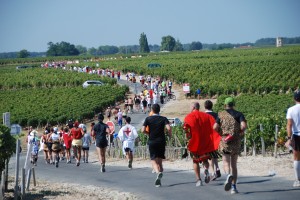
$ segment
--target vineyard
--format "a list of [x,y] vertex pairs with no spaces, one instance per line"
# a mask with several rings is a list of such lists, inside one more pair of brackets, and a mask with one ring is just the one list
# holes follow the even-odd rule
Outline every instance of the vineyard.
[[[125,94],[129,88],[116,85],[116,79],[101,77],[84,73],[78,73],[57,69],[28,69],[19,71],[13,70],[9,70],[10,68],[3,68],[1,75],[0,84],[0,100],[1,98],[0,110],[2,113],[7,112],[11,112],[11,123],[18,123],[22,126],[30,125],[35,126],[45,125],[46,123],[57,124],[65,123],[69,119],[75,119],[80,120],[87,119],[91,119],[98,113],[110,105],[114,105],[118,101],[123,100]],[[100,80],[106,84],[100,87],[93,87],[83,88],[82,83],[88,79]]]
[[[281,146],[284,142],[286,121],[285,117],[287,108],[293,104],[292,92],[298,88],[300,84],[299,68],[300,64],[300,45],[279,48],[256,48],[213,51],[179,52],[169,53],[155,53],[136,55],[117,55],[85,58],[81,57],[63,57],[16,59],[4,59],[0,61],[1,71],[0,88],[1,92],[0,97],[2,101],[0,107],[1,112],[13,112],[12,120],[21,124],[43,124],[47,122],[56,123],[63,123],[67,118],[77,119],[90,118],[106,106],[123,97],[128,88],[118,87],[114,79],[97,77],[99,76],[52,69],[42,69],[38,68],[16,71],[14,66],[22,64],[30,64],[38,67],[44,62],[67,61],[79,60],[78,65],[73,62],[68,66],[89,66],[96,69],[98,65],[103,69],[107,68],[127,72],[134,72],[138,74],[158,76],[172,80],[178,84],[190,83],[191,93],[194,94],[197,88],[201,88],[201,96],[207,98],[219,98],[215,107],[215,112],[223,109],[224,98],[229,95],[236,96],[237,102],[236,108],[244,113],[248,122],[247,137],[247,143],[251,146],[255,145],[261,149],[259,141],[264,138],[267,148],[271,148],[274,143],[275,124],[279,126],[278,141]],[[82,89],[81,84],[88,79],[97,79],[108,84],[104,87]],[[157,68],[148,68],[148,63],[158,63],[163,67]],[[262,124],[263,130],[259,128]],[[181,134],[179,129],[177,134]]]

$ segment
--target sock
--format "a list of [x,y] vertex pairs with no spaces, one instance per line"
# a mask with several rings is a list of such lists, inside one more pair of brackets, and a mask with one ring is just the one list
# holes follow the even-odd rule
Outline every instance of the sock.
[[300,181],[300,161],[294,161],[294,167],[296,180]]

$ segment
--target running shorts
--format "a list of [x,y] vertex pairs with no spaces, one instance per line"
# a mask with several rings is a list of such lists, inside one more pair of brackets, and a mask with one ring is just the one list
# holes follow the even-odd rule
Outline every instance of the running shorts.
[[150,155],[150,159],[153,160],[156,158],[160,158],[165,159],[165,144],[157,143],[149,143],[149,149]]
[[73,139],[72,142],[72,146],[74,146],[81,147],[82,145],[82,140],[80,139]]
[[296,151],[300,151],[300,136],[294,135],[293,133],[292,140],[292,148]]
[[89,151],[89,147],[82,147],[82,151],[83,150]]
[[96,147],[100,148],[104,148],[108,146],[108,141],[107,140],[103,141],[97,141],[96,139]]

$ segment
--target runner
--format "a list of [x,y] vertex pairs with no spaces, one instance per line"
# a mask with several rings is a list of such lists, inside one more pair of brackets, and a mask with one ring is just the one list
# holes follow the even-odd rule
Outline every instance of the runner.
[[123,113],[120,108],[119,111],[117,114],[117,119],[120,130],[122,127],[123,118],[122,120],[123,117]]
[[74,151],[76,162],[76,166],[79,166],[80,164],[81,155],[82,143],[82,138],[84,134],[83,129],[81,128],[79,128],[79,123],[77,120],[74,124],[74,127],[71,129],[69,134],[71,135],[73,139],[72,142],[72,146]]
[[103,123],[104,117],[101,113],[98,116],[98,120],[99,122],[94,126],[93,131],[93,135],[95,135],[96,139],[96,147],[100,164],[101,166],[100,170],[103,174],[106,170],[105,169],[105,159],[106,147],[108,146],[108,142],[106,137],[109,133],[110,135],[110,130],[108,126],[107,125]]
[[146,115],[147,103],[148,105],[148,103],[146,99],[146,97],[144,97],[142,101],[143,111]]
[[43,146],[44,155],[44,159],[46,164],[50,164],[50,158],[48,156],[48,151],[49,151],[47,143],[47,130],[45,130],[44,133],[41,138],[41,142]]
[[[212,180],[214,181],[215,180],[220,177],[221,177],[221,174],[218,163],[218,157],[213,157],[209,160],[208,160],[211,171]],[[218,114],[212,111],[213,105],[213,104],[210,100],[206,100],[204,103],[205,111],[208,115],[209,114],[214,117],[215,121],[218,117]]]
[[123,145],[123,149],[122,147],[123,153],[126,157],[128,161],[128,168],[132,169],[133,156],[135,143],[135,140],[138,136],[137,132],[135,127],[134,127],[130,124],[131,120],[131,118],[130,117],[126,117],[126,125],[120,129],[119,134],[118,132],[118,137],[122,143]]
[[240,152],[241,143],[241,139],[247,126],[247,123],[243,113],[239,112],[234,109],[235,102],[232,97],[225,98],[225,111],[219,112],[218,117],[214,126],[214,129],[222,135],[222,139],[220,143],[220,149],[223,155],[223,163],[225,174],[228,174],[224,187],[225,191],[229,191],[231,188],[231,194],[235,194],[238,193],[236,186],[237,177],[238,173],[237,166],[237,162],[238,156]]
[[60,145],[61,141],[60,140],[60,135],[58,133],[58,128],[56,127],[52,128],[51,127],[50,133],[51,131],[51,134],[49,138],[49,141],[52,142],[52,157],[54,161],[53,160],[53,165],[54,163],[57,169],[58,166],[59,159]]
[[197,102],[193,102],[191,106],[191,112],[185,117],[184,122],[184,129],[186,133],[186,137],[188,138],[188,146],[187,146],[193,160],[193,166],[196,177],[196,188],[203,185],[200,174],[200,168],[199,163],[203,163],[205,170],[204,172],[205,176],[205,183],[209,183],[210,179],[209,172],[208,170],[209,166],[208,159],[210,159],[212,154],[216,154],[216,151],[218,148],[220,140],[220,136],[217,132],[213,130],[213,126],[215,121],[211,115],[199,111],[201,105]]
[[300,187],[300,92],[299,90],[294,93],[294,100],[296,104],[288,109],[286,118],[287,118],[287,140],[286,144],[285,144],[287,148],[291,147],[293,148],[294,160],[295,181],[293,185],[293,187]]
[[160,110],[160,106],[158,104],[154,104],[152,107],[153,115],[146,118],[142,127],[142,132],[147,134],[146,129],[147,126],[149,126],[149,138],[148,142],[151,162],[157,174],[157,177],[155,181],[155,187],[160,187],[161,185],[161,181],[163,174],[163,167],[162,160],[165,159],[165,147],[166,143],[165,132],[165,126],[167,130],[170,138],[172,134],[172,131],[167,118],[159,115]]
[[112,114],[111,109],[112,108],[108,107],[105,112],[105,114],[108,119],[109,122]]
[[86,129],[83,129],[84,133],[82,140],[83,142],[82,141],[83,145],[82,143],[83,157],[83,161],[84,163],[88,163],[89,152],[89,148],[92,142],[92,139],[89,133],[88,134]]
[[66,162],[67,164],[71,163],[71,155],[70,151],[72,144],[72,138],[70,134],[69,133],[69,128],[67,127],[64,128],[63,137],[64,143],[66,154],[67,162]]

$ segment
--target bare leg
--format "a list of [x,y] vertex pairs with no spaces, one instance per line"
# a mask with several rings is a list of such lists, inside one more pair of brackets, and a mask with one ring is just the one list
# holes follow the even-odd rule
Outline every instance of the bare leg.
[[233,179],[232,183],[235,184],[236,184],[238,173],[237,169],[237,165],[238,155],[231,155],[231,167],[232,171]]
[[201,180],[200,173],[200,168],[199,163],[195,163],[194,161],[193,166],[196,178],[196,180]]
[[230,174],[231,171],[230,166],[230,154],[223,154],[222,158],[223,162],[223,165],[225,174]]

